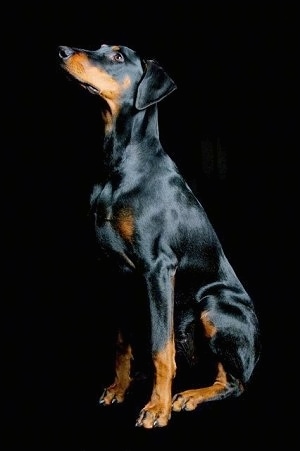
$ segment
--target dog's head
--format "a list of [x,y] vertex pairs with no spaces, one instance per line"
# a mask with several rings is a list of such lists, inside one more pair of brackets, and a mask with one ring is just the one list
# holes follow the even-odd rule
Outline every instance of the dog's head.
[[59,46],[59,57],[61,66],[76,80],[85,88],[93,94],[98,95],[107,102],[108,106],[112,113],[117,115],[120,110],[126,106],[134,107],[138,110],[144,109],[158,102],[177,88],[174,82],[157,62],[153,60],[144,60],[138,56],[136,52],[124,46],[112,46],[104,44],[97,50],[93,51],[63,46]]

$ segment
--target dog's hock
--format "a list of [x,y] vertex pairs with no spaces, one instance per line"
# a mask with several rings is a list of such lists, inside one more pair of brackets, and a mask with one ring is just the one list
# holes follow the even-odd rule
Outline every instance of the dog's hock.
[[144,75],[138,87],[135,106],[138,110],[142,110],[158,102],[175,90],[177,87],[175,83],[158,63],[153,60],[146,60],[146,70]]

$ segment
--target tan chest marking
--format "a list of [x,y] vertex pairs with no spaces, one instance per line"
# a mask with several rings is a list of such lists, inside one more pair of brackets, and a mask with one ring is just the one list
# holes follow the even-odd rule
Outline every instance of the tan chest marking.
[[132,210],[129,208],[124,208],[120,210],[119,210],[117,214],[114,218],[114,225],[123,239],[127,241],[132,241],[134,233],[134,218]]

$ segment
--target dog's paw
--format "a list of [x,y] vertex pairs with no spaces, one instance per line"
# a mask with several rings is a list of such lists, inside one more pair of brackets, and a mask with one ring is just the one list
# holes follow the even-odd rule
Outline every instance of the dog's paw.
[[127,391],[119,387],[115,384],[114,384],[110,386],[106,388],[105,388],[99,400],[99,404],[105,406],[117,403],[122,403],[124,400],[126,392]]
[[190,411],[195,410],[200,402],[203,401],[203,397],[200,394],[200,390],[189,390],[181,393],[175,394],[172,400],[172,410],[176,412],[185,411]]
[[158,403],[157,404],[149,403],[142,409],[136,422],[136,427],[143,427],[149,429],[159,427],[163,427],[167,425],[170,419],[171,415],[171,409]]

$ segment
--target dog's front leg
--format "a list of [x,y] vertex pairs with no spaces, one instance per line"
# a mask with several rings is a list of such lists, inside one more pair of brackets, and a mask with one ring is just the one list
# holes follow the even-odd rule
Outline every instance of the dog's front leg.
[[175,271],[164,267],[160,267],[148,274],[146,280],[150,305],[151,327],[151,337],[152,355],[154,370],[154,380],[151,398],[141,411],[137,420],[136,426],[141,426],[145,428],[149,428],[166,426],[171,416],[172,388],[172,381],[175,375],[176,367],[173,322],[174,296],[174,275]]
[[125,340],[123,335],[120,331],[118,334],[116,346],[115,373],[115,378],[113,383],[105,389],[103,393],[100,398],[99,403],[103,405],[109,405],[115,403],[120,403],[124,401],[124,397],[131,382],[130,369],[131,371],[132,352],[130,344]]

